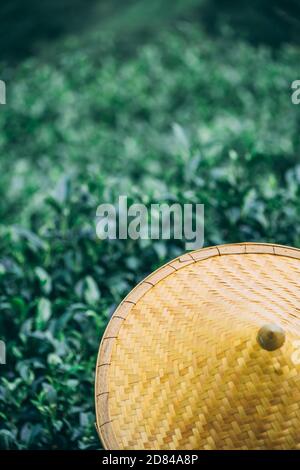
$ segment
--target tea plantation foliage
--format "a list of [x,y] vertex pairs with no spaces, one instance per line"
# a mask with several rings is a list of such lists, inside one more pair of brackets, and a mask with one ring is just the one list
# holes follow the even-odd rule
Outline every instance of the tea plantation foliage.
[[0,108],[0,154],[1,174],[0,197],[0,337],[7,345],[7,364],[0,367],[0,448],[40,448],[100,448],[94,425],[93,380],[98,345],[110,315],[123,296],[147,273],[184,251],[184,243],[176,241],[98,241],[95,232],[95,214],[97,205],[103,202],[117,202],[119,194],[127,195],[132,202],[196,202],[205,204],[205,245],[243,241],[264,241],[300,246],[300,160],[300,107],[291,104],[291,82],[299,77],[299,47],[286,45],[274,51],[264,45],[256,48],[227,36],[212,40],[190,24],[180,24],[171,31],[166,31],[134,49],[108,38],[96,37],[87,41],[67,40],[57,54],[27,60],[13,70],[7,70],[7,105]]

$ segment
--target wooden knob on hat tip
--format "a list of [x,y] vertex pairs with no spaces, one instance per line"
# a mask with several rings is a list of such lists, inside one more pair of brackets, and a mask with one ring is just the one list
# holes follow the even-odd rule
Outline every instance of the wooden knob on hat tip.
[[284,344],[285,340],[285,333],[283,329],[279,326],[275,324],[267,324],[262,326],[258,332],[257,337],[257,341],[260,346],[264,349],[268,351],[274,351],[280,348]]

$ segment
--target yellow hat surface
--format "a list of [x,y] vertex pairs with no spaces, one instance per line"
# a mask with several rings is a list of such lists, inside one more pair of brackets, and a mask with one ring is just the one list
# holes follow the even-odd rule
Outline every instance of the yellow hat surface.
[[300,250],[277,245],[244,243],[207,248],[186,254],[167,264],[149,276],[134,289],[118,307],[107,328],[101,343],[98,357],[95,383],[97,426],[104,448],[113,449],[300,449]]

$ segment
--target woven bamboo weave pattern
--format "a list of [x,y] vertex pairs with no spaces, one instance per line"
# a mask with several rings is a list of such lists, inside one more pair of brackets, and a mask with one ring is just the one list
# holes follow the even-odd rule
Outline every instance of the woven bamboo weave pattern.
[[[100,350],[97,367],[96,386],[97,425],[104,444],[108,448],[131,449],[300,449],[300,363],[298,359],[300,324],[300,251],[272,245],[239,244],[202,250],[184,256],[170,263],[141,283],[125,300],[116,311],[104,336]],[[274,323],[284,329],[287,339],[281,348],[271,352],[262,349],[256,339],[258,330],[267,323]]]

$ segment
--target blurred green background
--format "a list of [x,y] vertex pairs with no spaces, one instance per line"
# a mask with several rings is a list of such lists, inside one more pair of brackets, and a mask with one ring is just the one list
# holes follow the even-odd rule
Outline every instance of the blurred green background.
[[0,107],[0,339],[7,342],[7,364],[0,366],[0,447],[11,449],[98,449],[100,445],[94,427],[93,380],[98,345],[109,317],[120,300],[143,276],[184,251],[184,243],[176,241],[98,241],[95,232],[95,210],[101,202],[117,202],[119,194],[127,195],[130,202],[196,202],[205,204],[205,245],[243,241],[264,241],[300,246],[300,160],[300,107],[291,104],[291,82],[299,78],[300,5],[298,1],[168,0],[87,1],[79,0],[12,1],[2,0],[0,14],[0,78],[7,83],[7,104]]

